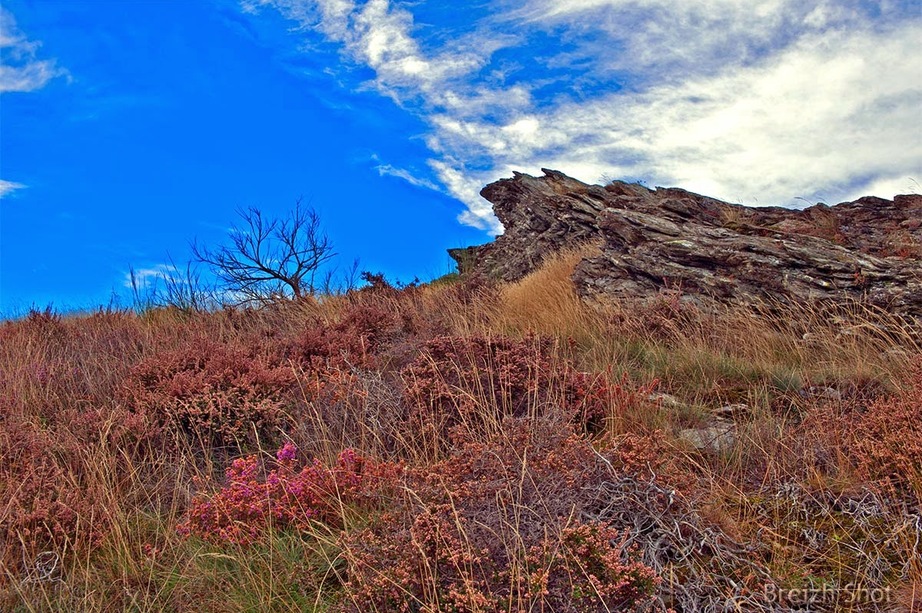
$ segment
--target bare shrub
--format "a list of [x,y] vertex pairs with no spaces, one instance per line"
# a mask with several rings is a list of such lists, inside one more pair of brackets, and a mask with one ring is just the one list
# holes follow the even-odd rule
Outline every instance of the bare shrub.
[[231,245],[211,249],[193,244],[193,254],[198,261],[211,266],[218,278],[223,281],[230,295],[239,297],[241,303],[266,303],[284,295],[298,299],[315,293],[317,277],[320,267],[334,257],[331,241],[321,229],[319,216],[313,208],[303,208],[300,199],[287,218],[268,218],[257,207],[238,211],[243,224],[230,231]]

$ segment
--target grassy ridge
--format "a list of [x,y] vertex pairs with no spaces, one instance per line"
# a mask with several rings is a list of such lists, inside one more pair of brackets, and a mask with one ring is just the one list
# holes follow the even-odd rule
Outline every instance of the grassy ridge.
[[[0,328],[0,610],[141,611],[357,610],[460,611],[743,610],[762,610],[812,596],[818,610],[910,610],[922,606],[920,549],[922,482],[922,340],[912,323],[860,307],[830,314],[816,305],[704,314],[671,295],[642,308],[586,304],[574,295],[568,274],[590,247],[558,255],[518,284],[494,287],[455,282],[399,290],[382,285],[337,297],[280,304],[261,310],[188,313],[167,309],[67,317],[37,312]],[[684,433],[718,424],[715,412],[732,404],[732,437],[720,449],[698,449]]]

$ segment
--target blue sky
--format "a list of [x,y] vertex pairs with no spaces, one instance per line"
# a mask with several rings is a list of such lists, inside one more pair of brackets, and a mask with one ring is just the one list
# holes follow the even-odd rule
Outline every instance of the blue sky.
[[301,195],[319,211],[345,267],[358,257],[363,268],[401,279],[430,278],[451,270],[445,248],[484,242],[502,230],[478,193],[483,185],[518,170],[534,174],[548,166],[589,182],[616,178],[679,186],[737,203],[790,205],[917,192],[922,176],[922,10],[918,1],[800,0],[499,0],[474,2],[369,0],[134,0],[6,0],[0,10],[0,312],[9,314],[50,303],[63,309],[105,304],[114,293],[124,295],[129,265],[148,278],[189,259],[189,241],[221,242],[240,207],[257,206],[271,214],[284,214]]

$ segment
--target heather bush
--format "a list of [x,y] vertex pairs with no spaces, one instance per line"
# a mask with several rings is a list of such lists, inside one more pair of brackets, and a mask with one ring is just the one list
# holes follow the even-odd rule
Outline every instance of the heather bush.
[[556,350],[550,339],[527,335],[524,339],[441,336],[427,342],[417,358],[402,371],[411,422],[418,431],[443,439],[451,429],[459,425],[471,431],[490,432],[506,417],[533,417],[556,413],[567,416],[592,433],[600,430],[606,418],[644,399],[649,393],[648,388],[632,385],[626,377],[613,383],[610,375],[582,372]]
[[78,465],[68,461],[76,459],[73,448],[62,458],[62,443],[53,432],[45,431],[33,424],[14,417],[5,420],[0,438],[0,457],[5,458],[0,474],[0,496],[3,501],[4,510],[0,522],[0,540],[3,544],[2,562],[15,568],[25,561],[31,560],[41,551],[85,550],[86,545],[97,542],[105,525],[103,509],[94,504],[94,493],[83,484]]
[[231,343],[221,343],[202,338],[188,340],[185,347],[155,353],[134,367],[126,381],[122,393],[124,400],[135,412],[151,414],[165,431],[184,434],[199,442],[219,446],[248,447],[262,436],[274,441],[278,436],[278,431],[286,422],[284,410],[286,396],[294,382],[294,373],[291,367],[259,352],[259,347],[244,347]]
[[387,305],[384,300],[369,299],[346,301],[335,320],[326,322],[318,317],[313,318],[294,339],[289,348],[288,356],[292,359],[309,365],[321,362],[334,366],[350,365],[361,366],[372,366],[374,355],[395,339],[402,332],[401,323],[396,305]]
[[326,466],[317,459],[299,466],[297,447],[288,442],[276,453],[272,468],[268,470],[257,454],[235,459],[226,471],[226,485],[216,493],[200,495],[193,500],[187,519],[177,527],[182,534],[193,535],[220,543],[249,544],[266,537],[270,529],[311,532],[315,523],[321,523],[329,530],[343,530],[348,506],[381,504],[380,498],[387,488],[393,487],[401,470],[401,466],[374,462],[349,449],[343,451],[333,466]]
[[42,551],[63,559],[75,556],[88,556],[105,536],[112,520],[111,493],[97,477],[102,471],[115,475],[135,458],[148,457],[152,447],[146,435],[151,429],[138,417],[125,411],[89,408],[85,410],[69,409],[57,423],[44,425],[20,415],[6,414],[0,429],[0,457],[5,458],[0,468],[0,500],[4,500],[0,523],[0,563],[8,569],[25,570]]
[[116,312],[98,312],[82,318],[64,318],[49,310],[32,312],[22,320],[0,324],[0,468],[0,499],[4,500],[0,514],[0,567],[17,573],[27,572],[35,560],[44,557],[60,560],[86,555],[98,544],[110,524],[111,514],[105,489],[91,476],[103,456],[111,466],[142,455],[149,446],[151,430],[145,417],[118,408],[112,399],[140,343],[140,333],[132,317]]
[[434,339],[426,343],[419,357],[402,372],[407,385],[406,395],[412,406],[425,417],[452,427],[473,415],[478,406],[496,407],[500,415],[524,416],[537,405],[542,383],[547,384],[551,368],[548,352],[548,342],[533,338],[518,342],[509,338],[459,337],[446,336]]
[[485,442],[467,440],[446,461],[410,472],[402,501],[366,529],[347,535],[342,550],[348,564],[348,592],[356,610],[402,611],[417,610],[477,611],[531,610],[578,611],[620,610],[647,600],[658,582],[651,570],[636,561],[620,535],[603,522],[582,521],[584,511],[594,505],[597,490],[623,466],[617,454],[599,454],[584,437],[573,434],[566,425],[556,421],[519,419],[505,422],[502,432]]
[[[608,610],[621,610],[637,607],[638,603],[649,602],[648,598],[660,582],[653,570],[637,560],[625,564],[626,539],[621,537],[617,530],[605,524],[592,522],[576,524],[561,531],[563,565],[570,570],[562,586],[554,586],[550,584],[548,573],[541,575],[541,579],[548,578],[541,587],[545,595],[568,588],[574,610],[595,611],[600,610],[599,603]],[[552,566],[554,561],[546,551],[540,560],[543,567]],[[573,576],[579,577],[578,582],[572,580]]]
[[920,357],[897,393],[877,399],[857,421],[854,437],[860,468],[868,477],[880,483],[888,490],[913,494],[917,505],[922,505],[922,359]]
[[915,364],[899,381],[897,389],[889,392],[878,382],[851,382],[844,392],[837,392],[834,399],[808,398],[804,418],[794,431],[792,441],[798,449],[802,463],[806,459],[812,468],[830,476],[857,479],[869,484],[874,484],[883,492],[896,496],[910,495],[918,506],[922,500],[922,359],[917,358]]

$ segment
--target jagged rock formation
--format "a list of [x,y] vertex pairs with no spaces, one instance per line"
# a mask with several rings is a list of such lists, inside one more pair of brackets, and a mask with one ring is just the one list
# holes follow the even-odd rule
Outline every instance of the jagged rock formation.
[[463,274],[478,274],[507,281],[519,279],[537,267],[545,257],[563,247],[594,240],[601,242],[601,255],[581,261],[572,277],[580,294],[644,301],[667,289],[680,290],[682,299],[701,305],[782,303],[814,299],[831,301],[860,300],[895,313],[922,317],[922,195],[898,195],[891,201],[871,196],[829,207],[821,203],[800,211],[778,207],[754,208],[735,205],[675,188],[651,188],[617,181],[605,186],[588,185],[555,171],[545,169],[543,178],[522,174],[487,185],[480,193],[491,202],[506,232],[490,244],[449,251]]

